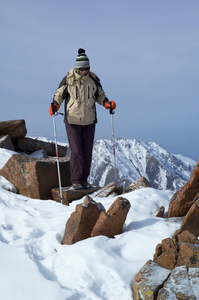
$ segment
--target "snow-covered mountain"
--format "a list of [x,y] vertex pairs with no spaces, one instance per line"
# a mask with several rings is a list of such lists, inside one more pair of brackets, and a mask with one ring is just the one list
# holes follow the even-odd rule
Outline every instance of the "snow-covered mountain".
[[[132,182],[143,176],[148,179],[152,187],[160,189],[171,189],[175,191],[180,189],[190,178],[191,173],[196,163],[196,162],[191,159],[184,157],[181,155],[175,155],[168,152],[162,148],[157,144],[153,142],[148,142],[138,141],[134,139],[120,139],[115,139],[115,150],[116,172],[116,176],[118,184],[124,187],[128,186]],[[95,141],[93,152],[92,163],[90,178],[90,182],[103,186],[115,180],[115,174],[113,148],[113,141],[108,139],[104,140],[99,140]]]

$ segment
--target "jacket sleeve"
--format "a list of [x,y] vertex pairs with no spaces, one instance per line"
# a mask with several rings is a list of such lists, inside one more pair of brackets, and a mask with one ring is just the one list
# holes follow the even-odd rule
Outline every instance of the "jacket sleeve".
[[59,105],[60,107],[61,105],[63,101],[63,100],[67,98],[67,89],[66,76],[65,76],[60,83],[59,87],[56,89],[53,99],[53,103],[55,103]]

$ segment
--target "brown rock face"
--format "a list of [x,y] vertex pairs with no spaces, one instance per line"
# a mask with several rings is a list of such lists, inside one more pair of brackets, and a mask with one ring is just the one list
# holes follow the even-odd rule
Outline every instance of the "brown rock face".
[[198,243],[197,238],[194,234],[190,233],[188,230],[180,231],[182,230],[177,230],[174,235],[175,240],[176,238],[177,243],[192,243],[190,244]]
[[172,238],[169,238],[162,240],[162,243],[157,245],[156,247],[156,251],[153,258],[153,261],[160,265],[162,267],[171,270],[175,267],[178,255],[178,253],[176,247]]
[[[0,171],[0,174],[13,184],[17,189],[20,194],[33,198],[40,199],[52,199],[51,190],[55,187],[59,186],[57,171],[57,163],[55,159],[38,159],[25,156],[17,154],[14,154],[7,162],[4,166]],[[63,185],[70,185],[70,175],[69,158],[60,158],[60,166],[61,180]]]
[[107,212],[101,212],[101,213],[92,231],[91,236],[105,235],[106,236],[112,238],[117,234],[121,234],[124,223],[126,219],[127,214],[130,208],[130,202],[126,199],[122,197],[118,197],[115,201],[111,206]]
[[180,229],[181,231],[188,230],[189,232],[193,234],[197,237],[199,237],[199,198],[191,207],[185,217],[181,225]]
[[0,136],[4,135],[8,135],[12,138],[24,137],[27,133],[27,130],[25,124],[25,120],[10,120],[12,121],[8,121],[0,122]]
[[189,181],[182,189],[173,196],[169,205],[168,213],[168,217],[178,217],[185,216],[188,211],[194,202],[198,199],[199,199],[199,162],[198,162],[195,167],[191,175],[191,177]]
[[75,212],[72,213],[66,224],[64,236],[61,243],[64,244],[72,244],[90,237],[91,236],[91,232],[100,214],[104,209],[102,205],[97,203],[88,196],[86,196],[84,200],[83,204],[78,204],[76,207]]
[[186,265],[189,268],[198,268],[199,266],[199,244],[194,244],[184,243],[179,245],[179,253],[177,262],[176,266]]

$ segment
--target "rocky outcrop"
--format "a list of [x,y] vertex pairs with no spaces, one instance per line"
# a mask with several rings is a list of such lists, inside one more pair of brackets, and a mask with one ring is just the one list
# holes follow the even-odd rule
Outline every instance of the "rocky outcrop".
[[64,236],[62,240],[62,244],[72,244],[76,242],[80,241],[86,238],[100,235],[104,235],[111,238],[118,234],[121,234],[124,223],[128,212],[130,207],[129,201],[121,197],[117,198],[106,213],[104,208],[101,203],[96,203],[90,196],[86,196],[83,203],[76,206],[75,212],[72,213],[66,224]]
[[75,212],[72,213],[66,224],[64,236],[61,243],[64,244],[72,244],[90,237],[94,226],[99,216],[102,211],[105,211],[104,207],[100,204],[95,202],[91,197],[87,196],[86,196],[82,204],[80,204],[76,205],[76,207]]
[[159,300],[178,299],[189,299],[199,300],[199,288],[198,290],[199,282],[199,268],[189,268],[188,270],[186,266],[181,266],[177,267],[170,271],[161,267],[157,264],[150,260],[149,260],[139,272],[136,276],[134,281],[133,290],[133,300],[150,300],[155,299]]
[[[54,143],[46,142],[31,138],[27,137],[22,137],[24,138],[18,138],[16,142],[16,147],[21,151],[22,151],[30,153],[37,151],[41,149],[45,150],[48,156],[56,156],[55,144]],[[57,144],[59,157],[63,157],[66,156],[67,148],[67,147],[59,145],[58,146]]]
[[[56,159],[38,159],[18,154],[11,155],[11,157],[0,171],[0,175],[4,177],[16,187],[18,192],[19,193],[25,196],[38,199],[53,199],[51,192],[52,188],[59,186],[57,171],[57,164]],[[71,185],[70,178],[70,174],[69,157],[59,158],[60,169],[62,184],[66,186]]]
[[170,202],[168,212],[168,217],[180,217],[185,216],[188,211],[194,202],[198,199],[199,199],[199,160],[192,172],[190,180],[186,183],[180,191],[175,193]]
[[[192,173],[190,180],[172,199],[169,208],[169,217],[174,216],[184,216],[179,230],[174,233],[173,237],[164,239],[161,243],[156,246],[155,253],[153,257],[153,261],[148,261],[136,276],[133,285],[133,300],[142,299],[159,299],[163,300],[172,299],[199,299],[199,226],[199,201],[198,197],[199,191],[199,164],[197,164]],[[168,278],[166,278],[165,273],[167,269]],[[158,265],[159,272],[156,271]],[[156,274],[156,273],[158,273],[158,279]]]
[[27,132],[26,126],[25,124],[25,120],[21,119],[23,120],[15,120],[0,122],[0,136],[9,135],[12,139],[20,137],[22,137],[26,136]]
[[107,197],[111,195],[114,196],[122,194],[123,190],[123,188],[121,186],[117,187],[115,186],[115,182],[112,182],[108,184],[104,187],[99,190],[96,195],[98,197]]
[[124,191],[123,193],[126,193],[139,189],[148,187],[152,187],[151,186],[149,182],[145,177],[142,177],[136,181],[132,182]]
[[54,200],[58,202],[61,202],[66,205],[69,205],[72,201],[80,199],[86,195],[88,195],[99,190],[101,188],[95,185],[92,185],[91,188],[87,189],[75,190],[70,186],[64,187],[61,188],[62,194],[62,200],[61,197],[60,192],[60,188],[53,188],[51,192]]
[[[13,184],[14,184],[18,192],[19,193],[25,196],[38,199],[53,199],[51,192],[52,189],[59,186],[57,167],[57,159],[51,157],[56,155],[55,144],[52,142],[46,142],[31,138],[26,137],[27,131],[25,124],[25,120],[14,120],[10,121],[0,122],[0,148],[4,148],[18,152],[11,157],[0,171],[0,174]],[[69,157],[65,157],[67,149],[67,147],[58,145],[59,162],[61,178],[61,182],[63,186],[71,186],[70,174]]]
[[199,269],[188,269],[184,266],[180,266],[182,267],[176,267],[171,273],[169,277],[166,281],[163,286],[158,293],[157,300],[179,299],[190,300],[197,300],[199,295],[198,289],[199,281]]
[[[8,121],[0,122],[0,148],[5,148],[9,150],[13,150],[17,152],[26,152],[24,153],[30,154],[40,150],[44,150],[47,154],[49,156],[56,156],[56,153],[55,146],[54,142],[49,142],[41,141],[37,139],[26,137],[27,131],[26,127],[25,120],[11,120],[13,121]],[[58,149],[58,153],[59,157],[62,157],[66,156],[67,148],[67,147],[59,145],[57,145]]]

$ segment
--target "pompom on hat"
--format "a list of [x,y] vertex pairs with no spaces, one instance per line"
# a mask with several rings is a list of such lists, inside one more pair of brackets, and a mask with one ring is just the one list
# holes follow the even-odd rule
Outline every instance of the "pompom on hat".
[[75,67],[76,69],[83,68],[87,67],[90,68],[90,63],[88,58],[86,54],[85,55],[85,50],[81,48],[78,51],[78,56],[76,58],[76,62]]

